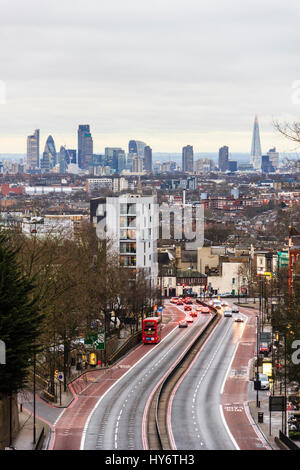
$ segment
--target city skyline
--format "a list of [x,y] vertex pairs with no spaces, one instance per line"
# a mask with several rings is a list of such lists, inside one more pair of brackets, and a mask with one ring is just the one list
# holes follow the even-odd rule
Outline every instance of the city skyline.
[[290,152],[294,146],[279,136],[272,125],[273,119],[295,121],[299,113],[295,85],[300,77],[297,46],[300,34],[298,26],[299,5],[293,0],[284,5],[278,0],[271,2],[246,1],[241,4],[228,0],[221,5],[216,0],[202,3],[190,0],[185,4],[166,0],[158,5],[155,1],[153,6],[130,0],[129,7],[117,0],[104,4],[92,0],[84,12],[73,2],[66,0],[61,4],[54,0],[45,15],[37,0],[30,0],[18,6],[16,15],[16,0],[6,3],[0,21],[4,36],[0,55],[1,61],[5,66],[0,77],[6,88],[6,104],[0,104],[1,127],[0,134],[0,152],[24,152],[24,137],[37,127],[71,149],[77,141],[74,132],[80,122],[88,122],[93,130],[95,150],[110,147],[124,147],[130,137],[149,143],[153,151],[175,151],[190,143],[196,151],[213,151],[226,143],[234,152],[248,151],[253,116],[258,113],[264,146],[263,152],[274,146],[281,152]]

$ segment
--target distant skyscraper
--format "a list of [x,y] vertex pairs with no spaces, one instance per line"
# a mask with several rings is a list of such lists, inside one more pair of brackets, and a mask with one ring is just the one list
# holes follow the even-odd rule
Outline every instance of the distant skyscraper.
[[35,130],[34,134],[27,137],[27,169],[30,170],[38,169],[40,164],[39,159],[39,129]]
[[144,148],[144,170],[148,172],[152,172],[152,150],[149,145]]
[[268,153],[266,154],[269,156],[269,160],[272,165],[274,168],[274,169],[278,168],[279,164],[279,154],[280,153],[276,152],[276,148],[275,147],[271,149],[270,149]]
[[223,146],[223,147],[219,149],[219,161],[218,165],[220,170],[224,173],[227,169],[228,171],[229,150],[228,146]]
[[78,166],[82,169],[86,169],[92,164],[93,156],[93,141],[92,136],[90,132],[90,125],[79,125],[78,130]]
[[252,164],[254,169],[256,169],[260,170],[261,168],[261,158],[262,154],[261,149],[260,136],[259,129],[258,120],[257,116],[255,116],[253,132],[252,143],[250,159],[250,164]]
[[274,172],[274,168],[271,162],[270,161],[268,153],[267,155],[262,155],[261,160],[261,169],[263,173],[267,173]]
[[188,145],[182,148],[182,171],[185,172],[193,172],[194,170],[194,161],[193,146]]
[[133,156],[132,159],[132,172],[135,173],[141,173],[143,170],[143,160],[141,156]]
[[68,154],[66,148],[63,146],[61,146],[58,158],[59,168],[59,173],[63,174],[66,173],[68,164],[70,163]]
[[133,166],[133,156],[138,156],[142,158],[143,160],[144,156],[144,150],[146,146],[146,143],[136,140],[130,140],[128,146],[128,151],[127,166],[126,164],[127,169],[132,170]]
[[42,172],[48,173],[53,168],[54,168],[57,162],[57,155],[54,141],[52,136],[50,134],[46,142],[43,154],[41,161],[41,168]]
[[68,156],[68,160],[70,164],[76,164],[77,162],[77,153],[76,149],[66,149]]

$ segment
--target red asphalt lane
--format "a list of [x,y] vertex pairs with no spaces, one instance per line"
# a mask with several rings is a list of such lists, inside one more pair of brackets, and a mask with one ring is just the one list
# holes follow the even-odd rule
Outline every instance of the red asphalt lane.
[[[250,413],[247,408],[247,394],[249,378],[249,362],[254,357],[256,349],[256,318],[257,310],[244,308],[240,308],[240,312],[248,316],[248,320],[245,326],[244,331],[238,345],[237,350],[226,380],[221,401],[225,420],[230,431],[238,446],[242,450],[269,450],[270,448],[261,435],[256,429],[257,428],[250,416]],[[235,325],[243,325],[239,323]]]
[[[85,388],[82,389],[83,383],[82,379],[78,379],[69,387],[75,396],[74,400],[69,407],[64,410],[61,416],[55,425],[53,437],[49,447],[50,450],[79,450],[80,446],[83,429],[90,413],[102,395],[137,362],[156,345],[146,345],[141,344],[119,361],[116,365],[109,369],[95,371],[87,373],[87,380],[84,384]],[[171,320],[163,326],[162,333],[162,339],[168,335],[173,329],[177,327],[178,321],[185,318],[185,313],[177,307],[167,303],[163,313]]]

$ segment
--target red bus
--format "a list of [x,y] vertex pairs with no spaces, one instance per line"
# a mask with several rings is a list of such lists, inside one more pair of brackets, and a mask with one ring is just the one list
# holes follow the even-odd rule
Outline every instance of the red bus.
[[161,338],[161,317],[148,317],[143,320],[143,330],[142,335],[143,343],[146,344],[154,344],[159,342]]

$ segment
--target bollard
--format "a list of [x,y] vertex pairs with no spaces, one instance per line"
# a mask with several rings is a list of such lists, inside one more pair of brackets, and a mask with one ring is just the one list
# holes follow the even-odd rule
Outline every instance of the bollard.
[[258,423],[263,423],[264,421],[263,422],[264,413],[262,412],[258,412]]

